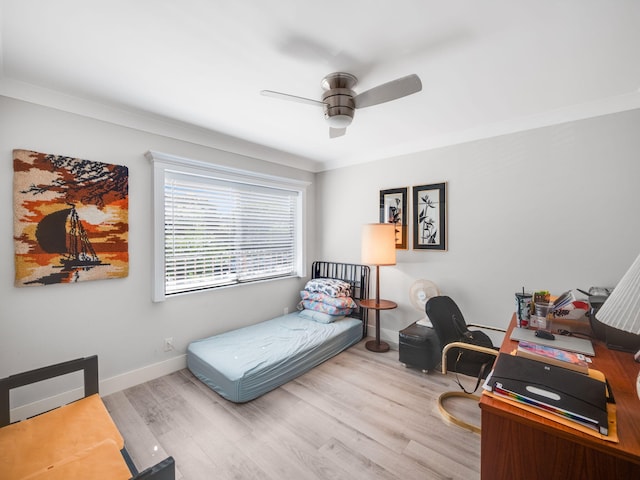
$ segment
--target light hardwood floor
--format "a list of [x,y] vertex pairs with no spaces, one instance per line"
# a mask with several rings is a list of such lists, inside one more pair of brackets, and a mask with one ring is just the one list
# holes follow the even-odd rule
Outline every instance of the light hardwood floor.
[[[443,421],[436,407],[436,399],[442,391],[459,389],[452,374],[445,376],[436,371],[425,374],[418,370],[404,367],[398,362],[398,352],[375,353],[365,350],[363,341],[294,380],[251,402],[238,405],[225,400],[196,379],[187,369],[105,397],[105,403],[125,439],[128,450],[137,466],[142,469],[170,455],[176,459],[177,478],[187,480],[216,479],[479,479],[480,436]],[[462,400],[452,406],[458,413],[479,424],[480,410],[476,403]],[[472,385],[472,379],[462,377],[466,384]]]

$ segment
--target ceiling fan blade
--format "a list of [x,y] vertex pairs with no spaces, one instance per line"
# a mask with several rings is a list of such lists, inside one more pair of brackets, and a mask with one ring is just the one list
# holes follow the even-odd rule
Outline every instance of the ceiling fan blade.
[[321,107],[325,105],[324,102],[288,94],[273,91],[269,90],[262,90],[261,93],[262,95],[279,99],[314,105]]
[[346,127],[344,128],[336,128],[330,127],[329,132],[329,137],[331,138],[335,138],[346,135]]
[[407,76],[391,81],[370,89],[355,96],[354,100],[356,108],[363,108],[383,103],[416,93],[422,90],[422,84],[420,79],[415,73]]

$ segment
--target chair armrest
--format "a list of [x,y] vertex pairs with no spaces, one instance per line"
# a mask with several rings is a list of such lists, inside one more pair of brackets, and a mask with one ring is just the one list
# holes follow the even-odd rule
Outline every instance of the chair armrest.
[[496,357],[498,356],[499,352],[498,350],[490,348],[463,342],[453,342],[448,344],[443,348],[442,355],[442,373],[445,374],[447,373],[447,353],[449,349],[454,348],[461,348],[478,352],[492,355]]
[[84,371],[84,396],[87,397],[91,395],[99,393],[98,378],[98,358],[95,354],[94,356],[77,359],[24,372],[0,379],[0,427],[10,424],[10,412],[9,393],[11,389],[35,383],[52,378],[82,370]]
[[487,325],[479,324],[467,324],[468,327],[475,327],[490,330],[506,333],[506,329],[500,327],[496,327]]

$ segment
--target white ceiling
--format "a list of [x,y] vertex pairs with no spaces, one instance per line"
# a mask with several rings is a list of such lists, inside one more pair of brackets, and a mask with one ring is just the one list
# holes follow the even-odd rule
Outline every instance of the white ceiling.
[[[640,107],[640,0],[341,0],[100,0],[0,0],[1,29],[0,94],[313,171],[319,171],[559,122]],[[262,96],[259,91],[267,89],[320,99],[322,78],[333,71],[346,71],[359,77],[356,93],[413,72],[422,78],[423,92],[388,103],[357,111],[345,137],[330,139],[321,108]]]

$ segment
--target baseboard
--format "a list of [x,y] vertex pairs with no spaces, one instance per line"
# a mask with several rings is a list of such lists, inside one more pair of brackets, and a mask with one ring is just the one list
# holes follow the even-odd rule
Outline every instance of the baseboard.
[[[387,342],[390,346],[390,350],[399,350],[399,333],[397,330],[393,330],[381,328],[380,335],[381,333],[381,339]],[[375,333],[375,328],[374,331]]]
[[177,371],[186,368],[186,353],[164,361],[147,366],[106,379],[100,382],[100,395],[105,396],[154,379]]
[[[150,365],[102,380],[99,382],[100,395],[105,396],[177,371],[186,368],[186,355],[183,354],[161,362]],[[10,412],[12,422],[22,420],[81,398],[84,393],[83,388],[77,388],[41,400],[14,408]]]

